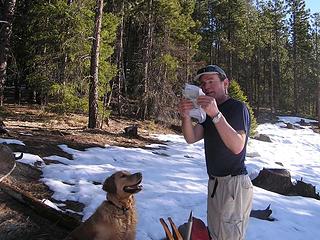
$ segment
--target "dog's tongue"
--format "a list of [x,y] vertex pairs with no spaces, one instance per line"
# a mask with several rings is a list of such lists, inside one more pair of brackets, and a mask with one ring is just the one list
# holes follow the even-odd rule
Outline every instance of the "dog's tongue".
[[142,185],[135,185],[131,186],[128,186],[124,187],[124,191],[130,193],[136,193],[142,190]]

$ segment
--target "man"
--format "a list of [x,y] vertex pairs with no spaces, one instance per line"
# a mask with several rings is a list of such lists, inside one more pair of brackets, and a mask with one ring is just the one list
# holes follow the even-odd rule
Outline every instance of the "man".
[[250,116],[247,108],[245,104],[229,97],[228,92],[229,81],[224,71],[219,67],[215,65],[210,65],[199,70],[195,79],[200,81],[200,86],[206,95],[197,97],[197,104],[201,106],[206,113],[206,119],[203,123],[194,125],[189,115],[190,110],[194,107],[192,101],[183,98],[180,103],[179,108],[182,120],[182,128],[184,137],[187,143],[191,144],[204,138],[204,144],[206,160],[207,172],[209,176],[208,187],[207,210],[208,229],[213,240],[240,240],[244,239],[252,204],[253,188],[244,163],[246,152],[246,148],[250,127]]

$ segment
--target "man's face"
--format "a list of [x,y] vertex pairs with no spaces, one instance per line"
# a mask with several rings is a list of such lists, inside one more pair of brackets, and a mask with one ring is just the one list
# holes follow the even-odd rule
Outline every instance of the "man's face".
[[227,80],[221,81],[218,75],[216,74],[205,74],[200,77],[200,86],[205,94],[208,96],[214,97],[214,98],[218,99],[225,95],[227,86],[228,85]]

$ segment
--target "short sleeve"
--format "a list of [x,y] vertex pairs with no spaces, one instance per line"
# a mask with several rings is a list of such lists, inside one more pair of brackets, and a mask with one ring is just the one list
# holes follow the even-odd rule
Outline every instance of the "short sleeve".
[[250,128],[250,115],[247,107],[244,103],[238,102],[236,103],[238,104],[234,104],[230,116],[231,114],[229,121],[228,121],[231,126],[232,126],[234,130],[239,131],[243,130],[244,131],[247,133],[249,132]]

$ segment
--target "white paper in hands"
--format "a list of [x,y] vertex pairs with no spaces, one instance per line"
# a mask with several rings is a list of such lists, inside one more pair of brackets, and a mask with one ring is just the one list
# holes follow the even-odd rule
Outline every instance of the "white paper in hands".
[[189,115],[191,117],[197,119],[199,123],[200,123],[204,122],[206,118],[206,114],[204,110],[199,106],[197,105],[196,101],[199,96],[204,95],[205,95],[202,90],[202,89],[194,85],[186,84],[184,89],[182,93],[184,97],[192,101],[194,106],[194,108],[190,110]]

